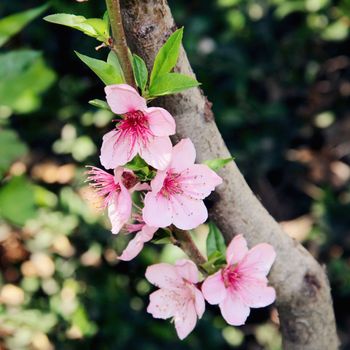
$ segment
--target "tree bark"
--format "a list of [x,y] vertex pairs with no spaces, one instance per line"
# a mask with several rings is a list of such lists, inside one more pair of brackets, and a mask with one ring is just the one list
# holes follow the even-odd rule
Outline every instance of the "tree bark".
[[[252,192],[234,162],[230,162],[221,172],[224,183],[216,190],[210,215],[222,231],[228,243],[234,235],[241,233],[245,236],[250,246],[264,241],[273,245],[277,253],[277,257],[269,278],[277,293],[277,299],[284,350],[333,350],[339,348],[329,284],[325,271],[303,247],[284,233],[277,222],[272,218]],[[182,93],[156,100],[175,117],[177,125],[177,134],[174,141],[189,137],[196,146],[198,163],[207,159],[231,157],[216,125],[210,104],[199,88],[193,88]],[[127,40],[132,50],[143,58],[150,70],[153,63],[156,53],[176,27],[166,0],[121,0],[123,19]],[[184,50],[182,49],[178,63],[175,70],[184,74],[194,75]]]

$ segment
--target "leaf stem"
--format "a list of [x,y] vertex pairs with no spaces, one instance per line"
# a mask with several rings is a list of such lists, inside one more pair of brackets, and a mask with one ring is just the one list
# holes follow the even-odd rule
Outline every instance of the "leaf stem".
[[171,228],[174,237],[177,240],[173,243],[181,248],[190,259],[196,264],[198,268],[204,276],[208,276],[208,272],[204,269],[202,265],[206,263],[207,259],[204,257],[195,244],[189,232],[187,231],[181,230],[173,226]]
[[125,77],[126,83],[136,88],[135,84],[132,67],[129,57],[129,51],[123,26],[121,13],[119,0],[106,0],[106,5],[110,21],[112,32],[112,37],[109,43],[111,48],[116,54],[120,62]]

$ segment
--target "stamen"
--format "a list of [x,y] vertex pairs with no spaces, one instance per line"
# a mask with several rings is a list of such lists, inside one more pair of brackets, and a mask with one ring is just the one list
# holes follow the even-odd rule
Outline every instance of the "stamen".
[[91,182],[89,184],[95,191],[97,195],[103,198],[102,208],[106,208],[108,205],[111,198],[114,193],[120,191],[120,187],[118,183],[115,183],[114,176],[99,168],[91,166],[87,166],[91,170],[87,171],[87,181]]

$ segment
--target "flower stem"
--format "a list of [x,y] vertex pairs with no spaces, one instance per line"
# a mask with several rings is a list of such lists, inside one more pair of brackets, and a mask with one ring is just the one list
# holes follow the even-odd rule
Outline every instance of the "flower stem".
[[204,269],[202,265],[207,262],[206,258],[203,256],[195,244],[189,232],[187,231],[181,230],[173,226],[171,228],[174,238],[175,236],[176,242],[173,243],[181,248],[190,259],[196,264],[198,268],[204,276],[208,276],[208,272]]
[[129,51],[126,40],[122,19],[119,0],[106,0],[106,5],[110,21],[112,32],[112,38],[110,45],[111,49],[115,52],[120,62],[125,77],[126,83],[134,87],[135,85],[132,67],[129,56]]

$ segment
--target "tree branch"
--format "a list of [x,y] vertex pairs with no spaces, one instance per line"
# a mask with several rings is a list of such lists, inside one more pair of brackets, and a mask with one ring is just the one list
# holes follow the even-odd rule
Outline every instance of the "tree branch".
[[[269,214],[253,194],[233,161],[221,171],[224,183],[218,188],[211,216],[225,235],[226,241],[230,241],[234,235],[240,233],[244,234],[250,246],[264,241],[273,245],[277,253],[276,261],[270,274],[270,280],[277,292],[277,305],[279,312],[284,349],[289,350],[335,350],[338,346],[334,315],[328,281],[324,270],[302,246],[282,232],[280,226]],[[176,141],[189,136],[195,144],[198,161],[216,158],[228,158],[230,155],[218,130],[208,101],[197,87],[183,93],[163,98],[160,102],[175,117],[177,124]],[[149,68],[151,68],[157,51],[176,27],[166,0],[121,0],[123,19],[128,41],[133,51],[143,57]],[[182,50],[176,70],[184,74],[193,75],[186,53]]]
[[200,266],[205,263],[207,261],[206,259],[201,253],[198,249],[193,240],[189,232],[187,231],[181,230],[177,228],[173,225],[171,228],[174,236],[176,240],[175,245],[176,245],[181,248],[190,259],[196,264],[198,268],[202,273],[205,277],[207,275],[207,271]]
[[106,0],[106,4],[111,26],[112,32],[112,41],[110,44],[111,48],[116,54],[119,60],[121,66],[124,73],[125,79],[128,85],[135,87],[135,85],[131,63],[129,58],[129,54],[121,15],[119,0]]

